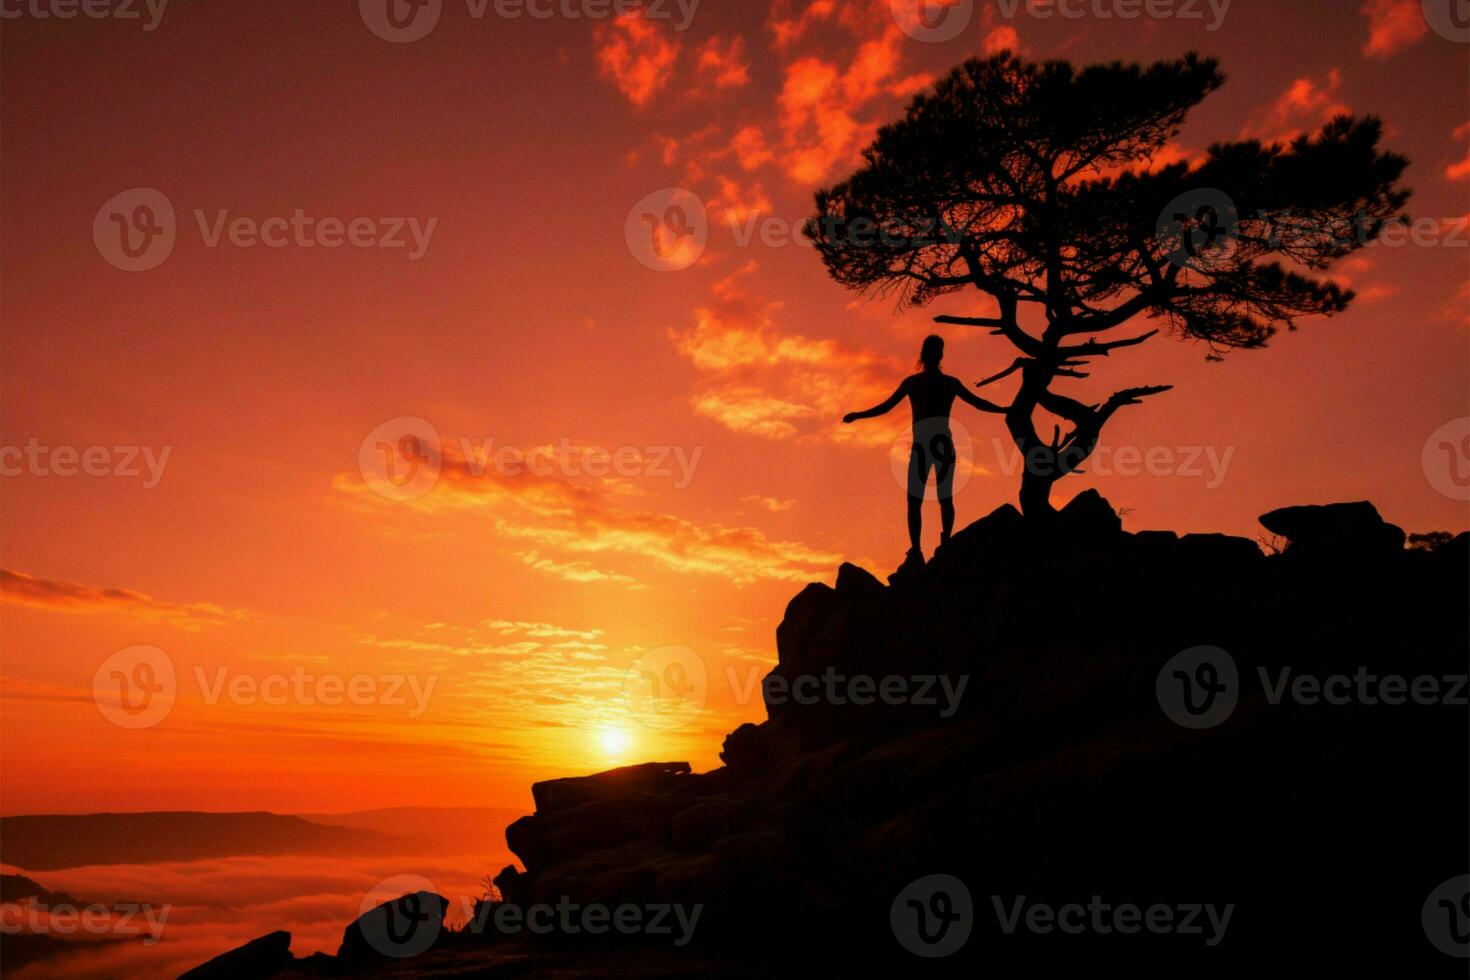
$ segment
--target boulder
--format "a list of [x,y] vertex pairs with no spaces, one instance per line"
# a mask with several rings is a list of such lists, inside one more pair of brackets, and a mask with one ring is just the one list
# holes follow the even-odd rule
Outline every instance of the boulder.
[[443,922],[450,903],[445,897],[429,891],[418,891],[383,903],[365,912],[345,929],[337,954],[339,960],[351,962],[389,958],[404,959],[419,955],[433,947],[443,933]]
[[817,634],[825,627],[827,619],[843,604],[843,600],[832,587],[819,582],[809,584],[788,602],[782,621],[777,628],[778,645],[785,639],[797,644],[803,643],[807,637]]
[[1361,502],[1295,506],[1278,509],[1261,516],[1260,523],[1273,533],[1286,538],[1289,542],[1284,555],[1312,559],[1333,560],[1356,557],[1373,558],[1390,557],[1403,551],[1406,539],[1403,529],[1385,522],[1371,502]]
[[1143,530],[1125,536],[1130,544],[1130,555],[1137,560],[1167,560],[1177,553],[1179,535],[1173,531]]
[[921,553],[915,552],[909,552],[899,567],[888,577],[889,585],[898,588],[904,588],[920,581],[925,567],[925,561]]
[[634,842],[667,840],[670,836],[673,817],[691,803],[691,797],[673,793],[635,793],[595,800],[579,807],[521,818],[507,829],[507,840],[513,852],[532,870],[573,858],[588,851],[611,848]]
[[537,814],[547,814],[597,801],[624,796],[633,793],[671,788],[675,780],[690,775],[691,769],[687,762],[652,762],[619,768],[584,777],[573,777],[533,783],[532,792]]
[[884,586],[877,578],[864,569],[850,563],[843,563],[839,568],[836,580],[835,590],[838,595],[847,598],[869,598],[881,594]]
[[1454,537],[1435,551],[1435,558],[1455,567],[1464,567],[1470,563],[1470,532],[1462,532]]
[[1076,495],[1057,513],[1049,529],[1052,533],[1075,543],[1105,541],[1119,536],[1122,532],[1122,520],[1111,504],[1095,489],[1088,489]]
[[720,760],[733,770],[740,771],[754,771],[768,767],[771,762],[767,749],[767,742],[763,739],[760,727],[753,723],[743,723],[725,738],[720,755]]
[[1201,566],[1219,568],[1230,568],[1263,560],[1265,556],[1257,542],[1250,539],[1215,533],[1185,534],[1178,542],[1178,559]]
[[933,563],[942,563],[946,565],[988,563],[1011,553],[1022,540],[1026,525],[1024,517],[1013,505],[1006,504],[955,533],[949,542],[936,552]]
[[259,980],[273,976],[292,965],[293,957],[290,951],[291,935],[288,931],[277,931],[260,937],[191,969],[180,975],[179,980]]
[[748,822],[747,812],[749,808],[727,799],[716,799],[699,803],[677,814],[672,821],[672,841],[674,849],[689,852],[708,852],[720,841],[743,829]]

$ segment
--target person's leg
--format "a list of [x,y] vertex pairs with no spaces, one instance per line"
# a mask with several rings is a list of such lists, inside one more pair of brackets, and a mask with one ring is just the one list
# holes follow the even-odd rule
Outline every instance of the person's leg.
[[951,537],[955,520],[955,508],[953,500],[953,486],[956,467],[956,454],[952,440],[946,435],[942,440],[942,445],[936,443],[934,452],[937,496],[940,504],[942,526],[941,545],[946,544]]
[[907,522],[912,553],[920,550],[922,523],[922,508],[929,467],[929,457],[923,446],[916,443],[911,450],[908,472],[907,499]]

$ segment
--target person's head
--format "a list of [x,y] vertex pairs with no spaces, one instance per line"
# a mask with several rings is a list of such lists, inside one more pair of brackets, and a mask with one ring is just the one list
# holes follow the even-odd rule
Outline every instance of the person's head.
[[937,335],[929,335],[923,342],[917,364],[923,369],[937,371],[944,356],[944,339]]

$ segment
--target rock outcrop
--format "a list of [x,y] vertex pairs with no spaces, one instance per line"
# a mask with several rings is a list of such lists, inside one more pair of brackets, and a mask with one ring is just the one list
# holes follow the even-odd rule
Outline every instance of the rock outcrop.
[[441,937],[449,902],[445,897],[431,892],[419,891],[384,902],[365,912],[345,929],[337,954],[338,961],[350,964],[370,964],[380,961],[412,958],[430,950]]
[[[465,930],[441,936],[420,961],[424,975],[495,969],[518,975],[810,975],[811,970],[1018,976],[1118,964],[1151,977],[1167,969],[1214,976],[1286,962],[1334,971],[1391,965],[1400,976],[1464,968],[1434,945],[1431,893],[1470,867],[1466,681],[1470,631],[1470,534],[1406,551],[1403,536],[1366,503],[1273,511],[1262,522],[1289,540],[1283,554],[1267,556],[1253,540],[1222,535],[1124,531],[1106,500],[1087,492],[1042,527],[1006,506],[959,532],[936,557],[886,584],[867,570],[844,564],[832,585],[810,584],[790,601],[777,634],[778,662],[762,686],[768,717],[725,738],[720,769],[696,774],[684,763],[653,763],[535,785],[536,813],[510,826],[506,840],[523,864],[495,878],[503,901],[484,901]],[[698,907],[701,916],[687,947],[653,935],[531,936],[495,926],[498,909],[565,904]],[[371,944],[352,939],[336,959],[297,966],[308,975],[376,975]],[[919,931],[963,929],[958,946],[942,957],[909,934],[916,914]],[[1152,917],[1118,929],[1100,908],[1174,909],[1169,926]],[[935,875],[949,876],[943,901],[913,897]],[[1229,914],[1228,927],[1205,925],[1204,907]]]
[[1298,506],[1279,509],[1262,516],[1261,523],[1270,531],[1289,540],[1285,555],[1318,560],[1371,560],[1377,558],[1394,559],[1405,547],[1406,535],[1403,529],[1384,521],[1371,503],[1365,501],[1317,506]]
[[[700,775],[662,764],[538,787],[538,809],[507,835],[526,870],[507,869],[497,881],[509,901],[702,903],[701,940],[723,955],[749,954],[752,940],[778,964],[793,952],[904,968],[921,962],[895,942],[890,906],[908,884],[930,873],[954,874],[971,889],[976,937],[945,963],[952,968],[1088,963],[1102,951],[1134,964],[1241,965],[1305,940],[1325,960],[1352,962],[1356,939],[1371,931],[1406,961],[1439,956],[1419,927],[1419,905],[1434,885],[1468,867],[1465,706],[1374,703],[1374,681],[1340,705],[1310,695],[1333,677],[1434,677],[1444,697],[1466,671],[1470,538],[1462,535],[1432,553],[1404,551],[1404,536],[1364,504],[1285,509],[1262,519],[1290,541],[1282,556],[1267,556],[1254,541],[1219,534],[1125,533],[1102,497],[1085,493],[1042,529],[1006,506],[957,534],[935,559],[886,585],[865,570],[844,564],[833,586],[810,584],[791,601],[777,633],[779,662],[764,683],[768,720],[741,726],[724,741],[721,769]],[[1115,936],[1008,933],[997,909],[1023,895],[1053,901],[1217,902],[1238,908],[1227,943],[1166,934],[1130,944]],[[1206,727],[1172,721],[1162,689],[1174,659],[1203,646],[1222,653],[1236,676],[1228,718]],[[816,698],[795,697],[803,682]]]
[[251,941],[182,974],[178,980],[260,980],[275,976],[294,962],[290,951],[291,933],[284,931],[276,931]]

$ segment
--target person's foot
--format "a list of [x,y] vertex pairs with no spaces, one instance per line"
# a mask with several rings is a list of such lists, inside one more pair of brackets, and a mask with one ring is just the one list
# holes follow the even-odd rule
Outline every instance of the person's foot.
[[924,567],[925,563],[921,549],[913,548],[908,551],[904,560],[895,572],[888,577],[891,585],[898,584],[907,580],[917,573]]

